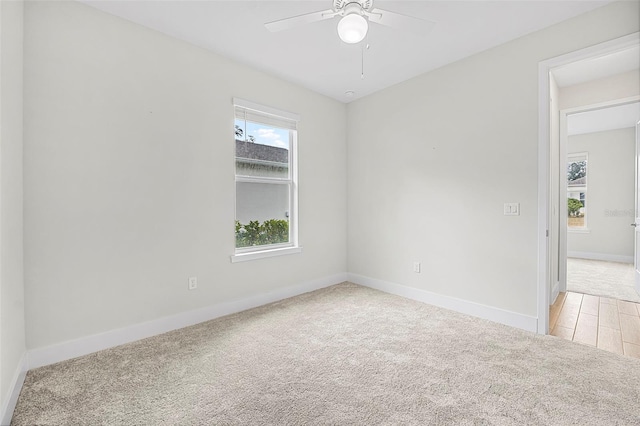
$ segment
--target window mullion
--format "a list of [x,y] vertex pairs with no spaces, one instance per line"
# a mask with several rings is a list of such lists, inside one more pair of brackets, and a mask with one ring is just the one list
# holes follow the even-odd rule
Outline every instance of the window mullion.
[[258,177],[250,176],[236,175],[236,182],[260,183],[271,184],[280,184],[282,185],[291,183],[291,179],[282,179],[274,178]]

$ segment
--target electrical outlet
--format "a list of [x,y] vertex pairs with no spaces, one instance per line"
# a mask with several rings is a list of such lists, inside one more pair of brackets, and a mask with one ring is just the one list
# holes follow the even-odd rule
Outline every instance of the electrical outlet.
[[189,277],[188,282],[188,286],[189,290],[192,290],[197,289],[197,277]]
[[421,263],[419,262],[414,262],[413,265],[413,272],[418,273],[422,272],[421,271]]

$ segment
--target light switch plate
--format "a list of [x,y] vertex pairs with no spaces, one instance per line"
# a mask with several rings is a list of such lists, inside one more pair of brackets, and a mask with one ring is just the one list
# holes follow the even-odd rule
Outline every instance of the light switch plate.
[[520,207],[519,203],[504,203],[504,215],[519,215],[520,213]]

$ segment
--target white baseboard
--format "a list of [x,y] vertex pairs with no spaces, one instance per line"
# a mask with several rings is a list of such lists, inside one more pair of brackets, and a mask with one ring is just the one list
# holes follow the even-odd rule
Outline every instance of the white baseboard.
[[633,264],[634,260],[633,256],[617,255],[613,254],[599,253],[585,252],[571,251],[567,251],[567,257],[594,260],[595,260],[624,263],[629,263]]
[[18,400],[18,398],[25,380],[27,369],[27,355],[25,351],[16,370],[9,389],[9,393],[5,401],[2,401],[2,405],[0,411],[0,425],[5,426],[10,425],[12,416]]
[[398,284],[349,273],[348,276],[350,282],[422,302],[458,312],[476,317],[485,319],[532,332],[537,332],[537,318],[476,303],[438,294],[423,290]]
[[300,284],[279,289],[233,301],[225,302],[200,309],[186,312],[163,318],[69,341],[42,348],[33,349],[28,351],[28,370],[77,357],[138,340],[196,324],[220,317],[260,306],[347,281],[347,273],[341,273]]

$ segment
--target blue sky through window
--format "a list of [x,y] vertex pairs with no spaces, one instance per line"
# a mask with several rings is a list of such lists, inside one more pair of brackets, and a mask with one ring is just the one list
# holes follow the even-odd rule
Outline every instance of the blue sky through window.
[[234,124],[243,130],[243,137],[237,139],[249,140],[249,136],[253,136],[255,138],[254,143],[289,149],[289,131],[285,129],[281,129],[261,124],[254,123],[242,120],[236,119]]

